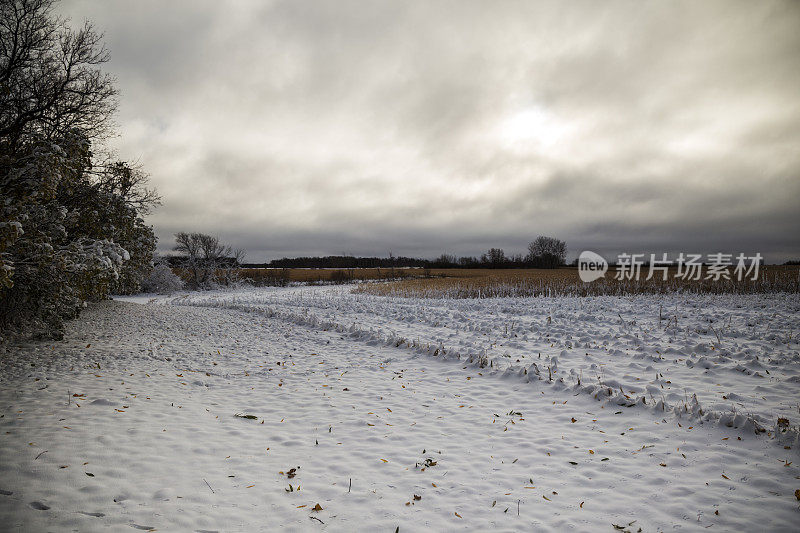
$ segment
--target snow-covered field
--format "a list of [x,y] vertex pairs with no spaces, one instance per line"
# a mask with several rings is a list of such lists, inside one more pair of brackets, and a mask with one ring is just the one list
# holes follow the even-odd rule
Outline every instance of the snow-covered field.
[[448,300],[393,299],[351,294],[348,287],[295,287],[186,295],[93,305],[71,327],[65,341],[15,347],[0,360],[0,523],[10,530],[50,530],[273,531],[556,530],[751,530],[796,531],[800,518],[797,423],[800,419],[800,303],[796,295],[702,296]]

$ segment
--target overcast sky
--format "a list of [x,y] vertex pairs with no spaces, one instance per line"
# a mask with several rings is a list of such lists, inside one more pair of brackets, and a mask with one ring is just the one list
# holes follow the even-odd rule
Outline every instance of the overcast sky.
[[120,92],[119,137],[111,142],[121,158],[140,161],[163,197],[163,205],[150,218],[165,251],[177,231],[205,231],[247,251],[251,262],[286,256],[332,254],[436,256],[443,252],[474,256],[494,245],[516,254],[540,233],[566,239],[571,257],[586,248],[610,255],[622,252],[760,252],[776,262],[800,255],[800,2],[641,2],[285,1],[65,1],[60,10],[76,23],[88,18],[104,33]]

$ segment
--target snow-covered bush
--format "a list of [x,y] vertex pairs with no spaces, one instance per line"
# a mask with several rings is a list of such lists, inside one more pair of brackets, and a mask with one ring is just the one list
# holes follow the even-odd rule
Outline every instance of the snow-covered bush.
[[179,276],[176,275],[165,260],[159,258],[155,263],[148,277],[143,280],[141,284],[141,291],[146,292],[168,294],[183,288],[184,283]]
[[[124,244],[139,239],[139,246],[130,247],[149,262],[155,243],[150,227],[143,231],[135,209],[126,208],[124,199],[100,192],[89,171],[89,144],[80,132],[72,132],[57,143],[44,143],[10,157],[5,154],[3,160],[9,171],[0,176],[0,196],[5,199],[0,208],[0,246],[3,276],[0,280],[0,327],[7,336],[38,336],[59,338],[62,333],[64,319],[74,317],[85,302],[103,299],[118,285],[133,257]],[[128,272],[129,279],[136,277]]]
[[141,283],[152,267],[155,239],[152,228],[146,225],[141,217],[142,206],[138,205],[144,177],[139,175],[125,163],[119,162],[110,165],[96,165],[93,169],[93,179],[80,181],[63,194],[62,201],[69,211],[66,221],[67,233],[75,235],[83,235],[96,240],[111,240],[124,248],[129,254],[119,267],[109,290],[116,294],[127,294],[139,292]]

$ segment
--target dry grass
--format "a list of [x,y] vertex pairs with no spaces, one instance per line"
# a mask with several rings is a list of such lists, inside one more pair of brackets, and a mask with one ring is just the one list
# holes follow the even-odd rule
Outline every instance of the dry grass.
[[668,281],[662,281],[657,273],[658,279],[636,281],[632,280],[619,281],[613,279],[613,273],[608,273],[605,278],[587,284],[579,280],[577,268],[564,268],[552,270],[538,269],[515,270],[455,269],[430,270],[430,278],[417,278],[384,283],[371,283],[362,285],[355,289],[356,292],[385,296],[404,297],[449,298],[527,297],[538,296],[585,296],[602,295],[653,294],[677,292],[706,293],[741,293],[800,292],[800,266],[766,266],[761,269],[758,280],[722,280],[718,281],[704,280],[695,281],[674,279],[674,271],[669,273]]
[[242,278],[250,280],[257,285],[284,285],[290,282],[312,283],[341,283],[370,280],[393,280],[406,278],[419,277],[423,275],[423,269],[402,269],[380,268],[348,269],[284,269],[262,268],[251,268],[249,269],[241,269],[237,272]]

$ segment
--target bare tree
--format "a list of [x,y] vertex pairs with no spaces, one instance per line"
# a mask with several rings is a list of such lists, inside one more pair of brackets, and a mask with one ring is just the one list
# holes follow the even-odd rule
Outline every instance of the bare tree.
[[79,29],[73,30],[68,27],[65,20],[53,15],[55,0],[3,0],[0,4],[0,137],[14,152],[26,134],[32,134],[49,140],[58,137],[73,129],[79,129],[91,139],[106,134],[116,107],[116,91],[113,77],[101,71],[99,67],[109,60],[109,55],[102,42],[102,36],[87,22]]
[[200,233],[188,233],[182,232],[175,234],[176,243],[174,250],[182,254],[183,258],[182,266],[188,278],[186,283],[192,288],[209,288],[220,282],[227,284],[235,281],[236,270],[245,256],[245,251],[240,249],[234,250],[230,246],[222,244],[218,237]]
[[161,204],[161,198],[155,189],[147,187],[149,176],[144,172],[139,164],[132,164],[122,161],[114,161],[94,166],[96,167],[90,171],[98,189],[104,193],[118,196],[123,199],[128,206],[132,207],[142,214],[149,214],[153,208]]
[[200,234],[193,234],[181,232],[175,235],[176,243],[174,250],[184,255],[184,259],[181,265],[187,277],[187,284],[195,289],[199,284],[202,276],[202,271],[199,236]]
[[432,262],[436,268],[450,268],[456,266],[458,260],[456,256],[451,254],[444,253]]
[[544,236],[539,236],[536,240],[530,243],[528,247],[529,253],[525,260],[535,266],[541,268],[557,268],[565,264],[566,256],[566,243],[556,238]]
[[241,276],[239,274],[241,265],[244,261],[246,256],[246,251],[240,248],[232,250],[228,259],[224,262],[223,275],[223,280],[226,285],[229,285],[237,282],[241,280]]
[[506,261],[506,259],[503,249],[495,248],[491,248],[486,255],[488,261],[492,268],[501,268]]

